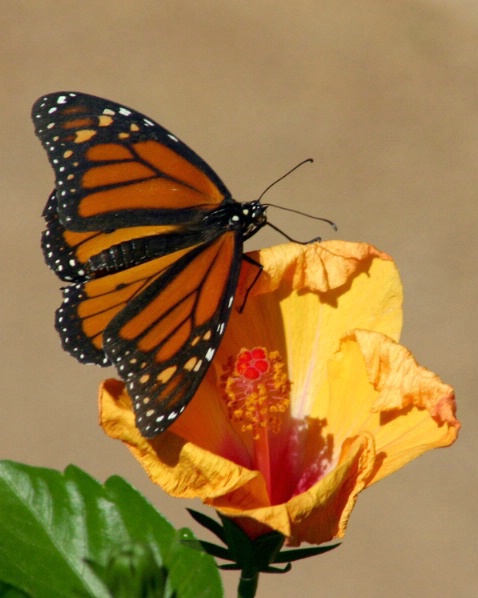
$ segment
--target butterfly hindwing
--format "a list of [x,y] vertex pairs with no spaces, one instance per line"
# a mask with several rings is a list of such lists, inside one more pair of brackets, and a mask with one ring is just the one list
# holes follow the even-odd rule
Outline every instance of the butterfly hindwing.
[[226,233],[212,242],[177,252],[119,273],[102,278],[72,285],[64,289],[64,303],[57,312],[57,327],[65,349],[82,362],[103,365],[113,364],[125,381],[134,403],[138,425],[145,436],[152,437],[164,430],[182,411],[200,384],[221,339],[231,310],[239,273],[242,244],[240,237],[233,233]]
[[47,226],[42,235],[42,247],[45,259],[50,268],[64,281],[79,282],[117,272],[192,245],[209,240],[217,234],[215,230],[196,231],[188,231],[179,226],[165,225],[119,228],[114,230],[79,232],[69,230],[62,225],[58,212],[56,192],[52,192],[43,213]]
[[[181,413],[197,389],[209,366],[223,335],[232,306],[241,262],[242,244],[241,238],[231,232],[211,243],[192,250],[172,266],[166,278],[159,277],[134,300],[129,303],[111,323],[105,332],[105,350],[126,381],[128,391],[132,399],[137,417],[137,424],[145,437],[153,437],[168,427]],[[138,304],[142,304],[142,309],[138,310]]]
[[53,191],[50,195],[47,203],[43,212],[43,216],[46,223],[46,230],[42,233],[41,244],[45,260],[48,266],[64,281],[81,281],[86,279],[86,273],[84,265],[77,259],[77,247],[97,233],[93,232],[85,233],[75,233],[80,237],[77,242],[73,244],[67,240],[66,235],[68,234],[65,228],[60,221],[58,213],[56,191]]

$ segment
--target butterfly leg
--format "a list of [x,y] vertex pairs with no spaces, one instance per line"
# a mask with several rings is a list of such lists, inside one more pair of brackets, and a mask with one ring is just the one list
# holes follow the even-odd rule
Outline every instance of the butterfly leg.
[[252,265],[257,267],[257,272],[252,282],[248,287],[244,295],[244,299],[242,305],[238,309],[239,313],[242,313],[244,309],[250,292],[256,283],[260,276],[263,270],[263,266],[258,262],[246,254],[243,254],[242,257],[245,261]]

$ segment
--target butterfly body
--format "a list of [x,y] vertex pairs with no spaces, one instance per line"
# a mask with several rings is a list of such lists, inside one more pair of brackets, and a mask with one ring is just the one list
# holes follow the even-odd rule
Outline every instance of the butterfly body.
[[47,227],[41,239],[46,262],[61,279],[72,284],[63,289],[63,302],[56,314],[56,325],[64,348],[80,362],[105,366],[113,364],[124,381],[132,398],[138,427],[144,436],[153,437],[166,429],[180,414],[192,398],[207,370],[224,332],[234,299],[242,259],[243,243],[266,223],[265,207],[257,201],[241,203],[234,200],[221,180],[199,156],[165,129],[141,114],[119,104],[81,93],[61,92],[42,97],[34,104],[32,116],[37,134],[46,150],[56,177],[56,184],[43,213]]

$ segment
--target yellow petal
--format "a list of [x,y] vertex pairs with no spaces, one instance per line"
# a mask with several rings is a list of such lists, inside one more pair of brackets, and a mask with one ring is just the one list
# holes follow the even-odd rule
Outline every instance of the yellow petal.
[[373,467],[374,461],[373,438],[364,434],[345,443],[337,467],[307,491],[292,498],[287,502],[279,505],[270,506],[263,478],[259,473],[236,465],[227,459],[204,450],[168,431],[152,441],[145,440],[135,427],[131,403],[122,383],[116,380],[105,380],[100,389],[100,421],[105,431],[110,437],[122,440],[145,469],[151,479],[171,495],[186,498],[198,497],[224,514],[233,517],[239,517],[247,529],[247,521],[253,522],[249,529],[263,532],[272,529],[279,531],[288,537],[290,545],[298,545],[302,540],[317,544],[343,535],[348,518],[356,499]]
[[198,497],[204,501],[211,502],[216,496],[239,491],[241,504],[246,508],[269,503],[264,480],[261,474],[238,465],[222,456],[213,453],[185,440],[172,431],[175,424],[167,431],[152,440],[146,440],[135,426],[131,401],[125,390],[123,383],[110,378],[102,383],[99,394],[100,412],[100,422],[105,432],[112,438],[122,440],[146,471],[149,477],[171,495],[186,498]]
[[[338,347],[339,340],[353,329],[360,328],[381,332],[398,340],[402,323],[402,287],[396,266],[390,258],[366,243],[349,243],[337,241],[303,246],[290,244],[263,250],[257,255],[264,267],[264,272],[250,291],[244,311],[232,315],[214,365],[219,366],[231,355],[237,355],[242,347],[264,346],[271,350],[277,350],[288,365],[288,374],[293,383],[291,416],[298,418],[316,414],[314,403],[323,393],[323,386],[327,379],[327,361]],[[256,275],[258,268],[249,266]]]
[[372,434],[376,443],[377,462],[369,484],[383,478],[430,449],[449,445],[455,441],[460,426],[454,416],[455,407],[453,391],[451,387],[441,382],[438,377],[416,363],[412,355],[403,347],[383,335],[368,331],[356,331],[354,335],[344,338],[339,349],[329,362],[329,389],[328,398],[322,402],[321,415],[329,422],[326,432],[333,433],[337,445],[358,433],[367,432]]
[[[285,278],[291,284],[293,289],[302,291],[307,290],[324,293],[338,288],[348,283],[359,274],[367,271],[372,260],[376,258],[387,261],[392,261],[391,257],[368,244],[339,241],[325,241],[320,243],[312,243],[304,245],[289,243],[260,250],[247,254],[255,261],[261,264],[265,275],[258,279],[251,290],[252,295],[273,291],[278,288]],[[248,282],[247,289],[257,275],[257,267],[246,262],[242,285]]]
[[348,442],[344,446],[338,467],[331,472],[307,491],[299,494],[283,504],[268,507],[245,510],[236,507],[232,501],[227,501],[227,497],[216,500],[211,504],[222,513],[233,518],[238,517],[238,521],[247,529],[253,529],[253,526],[247,525],[247,519],[251,519],[282,533],[288,538],[288,545],[297,546],[303,541],[318,544],[343,536],[348,519],[358,494],[362,489],[373,468],[375,455],[372,436],[364,434]]
[[456,441],[460,425],[455,416],[456,410],[455,396],[452,387],[442,382],[438,376],[417,363],[412,354],[402,346],[381,335],[366,331],[356,331],[356,338],[365,362],[368,378],[376,393],[376,397],[371,407],[371,411],[379,415],[381,426],[375,433],[376,442],[383,456],[383,461],[379,470],[374,474],[373,483],[383,478],[430,449],[449,446]]

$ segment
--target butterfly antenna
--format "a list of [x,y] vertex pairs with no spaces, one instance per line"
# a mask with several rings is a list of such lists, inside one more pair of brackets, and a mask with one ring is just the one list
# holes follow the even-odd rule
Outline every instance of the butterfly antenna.
[[316,242],[320,242],[321,241],[321,237],[316,237],[307,241],[301,241],[293,238],[280,229],[274,225],[267,221],[266,225],[270,227],[286,238],[289,241],[303,245],[305,245]]
[[[337,227],[335,223],[328,219],[311,215],[301,211],[269,203],[261,205],[273,207],[298,214],[306,217],[325,222],[331,226],[337,232]],[[288,176],[304,164],[313,162],[313,158],[309,158],[302,161],[267,187],[260,196],[257,201],[260,201],[267,191],[279,182]],[[266,224],[281,234],[290,241],[305,244],[321,240],[321,238],[317,237],[307,242],[297,241],[269,222]]]
[[[267,187],[266,188],[259,197],[257,201],[260,201],[261,199],[265,194],[270,189],[279,182],[288,176],[297,169],[306,163],[312,163],[314,159],[310,158],[304,160],[298,164],[286,173],[272,183]],[[266,204],[269,205],[273,205],[271,204]]]
[[309,218],[322,221],[328,224],[336,231],[338,230],[337,225],[332,221],[328,219],[321,217],[314,216],[307,213],[303,212],[293,209],[277,205],[269,203],[264,205],[273,207],[298,214]]

